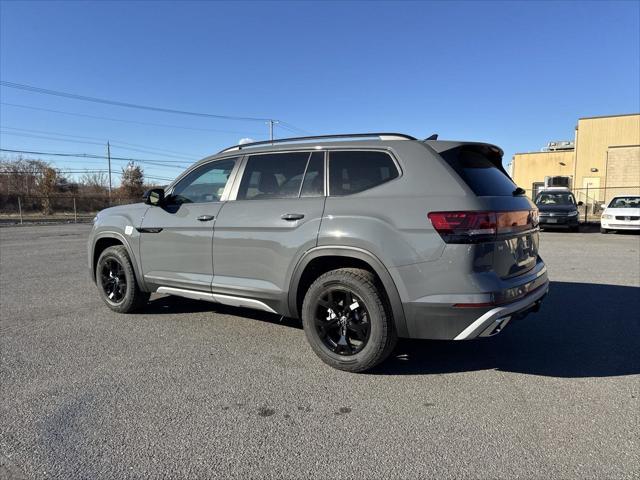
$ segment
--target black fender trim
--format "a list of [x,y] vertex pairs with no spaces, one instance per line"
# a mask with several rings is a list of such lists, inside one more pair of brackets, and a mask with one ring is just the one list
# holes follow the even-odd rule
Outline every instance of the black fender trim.
[[354,247],[340,246],[320,246],[309,250],[305,253],[299,261],[294,270],[291,278],[288,299],[289,312],[296,318],[300,318],[300,313],[297,306],[297,291],[302,274],[310,262],[317,258],[329,256],[337,256],[354,258],[366,262],[375,272],[382,282],[391,305],[395,325],[398,336],[403,337],[408,337],[408,332],[404,310],[397,288],[390,274],[382,262],[374,255],[366,250]]
[[121,242],[126,248],[130,258],[138,284],[141,290],[145,291],[149,291],[145,281],[141,273],[141,267],[138,263],[138,256],[134,255],[132,248],[125,236],[115,231],[102,231],[93,240],[91,251],[91,260],[92,258],[91,272],[92,278],[95,283],[95,265],[93,261],[95,254],[95,246],[100,239],[107,238],[115,239]]

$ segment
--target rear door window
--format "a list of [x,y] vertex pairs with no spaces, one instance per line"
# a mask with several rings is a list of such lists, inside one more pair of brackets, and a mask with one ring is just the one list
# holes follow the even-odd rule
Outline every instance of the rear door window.
[[473,148],[463,146],[440,152],[440,156],[452,167],[477,196],[512,196],[517,187],[502,167],[500,155],[482,152]]
[[343,196],[361,192],[385,183],[398,177],[399,172],[393,159],[386,152],[370,151],[332,151],[329,158],[329,172],[330,196]]
[[296,198],[300,196],[324,196],[324,152],[292,152],[255,155],[249,156],[237,196],[237,200],[250,200]]

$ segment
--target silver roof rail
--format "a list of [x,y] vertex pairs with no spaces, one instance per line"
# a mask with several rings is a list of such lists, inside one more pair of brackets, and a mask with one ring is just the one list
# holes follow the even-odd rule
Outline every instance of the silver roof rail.
[[297,137],[269,140],[236,145],[222,150],[219,153],[246,148],[262,145],[270,145],[282,143],[287,143],[321,139],[327,139],[366,138],[377,137],[381,140],[418,140],[414,137],[406,134],[398,133],[358,133],[356,134],[347,134],[325,135],[313,136]]

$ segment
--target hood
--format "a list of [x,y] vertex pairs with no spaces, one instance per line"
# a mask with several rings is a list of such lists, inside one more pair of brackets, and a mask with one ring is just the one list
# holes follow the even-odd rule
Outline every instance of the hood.
[[640,208],[606,208],[603,212],[603,214],[606,214],[618,216],[640,216]]
[[116,215],[124,213],[131,214],[138,211],[143,212],[150,206],[141,202],[142,203],[129,204],[113,206],[102,210],[98,214],[102,216],[105,215]]
[[104,209],[98,212],[97,217],[98,218],[108,221],[110,217],[113,221],[117,217],[130,219],[136,225],[135,221],[141,220],[147,210],[150,206],[144,203],[137,203],[133,204],[119,205]]
[[537,204],[536,206],[540,212],[568,212],[577,210],[577,207],[574,205],[541,205]]

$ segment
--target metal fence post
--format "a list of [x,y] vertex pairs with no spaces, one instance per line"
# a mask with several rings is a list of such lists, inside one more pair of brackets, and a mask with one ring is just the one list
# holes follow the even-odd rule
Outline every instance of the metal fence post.
[[589,182],[587,182],[586,190],[585,205],[585,215],[584,222],[587,223],[588,221],[588,202],[589,186]]
[[18,197],[18,203],[19,213],[20,223],[22,226],[23,222],[23,217],[22,212],[21,199],[19,195]]
[[76,202],[76,198],[74,195],[73,200],[74,218],[74,223],[77,223],[77,215]]

